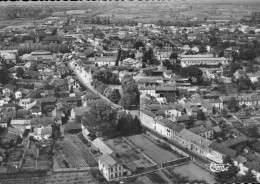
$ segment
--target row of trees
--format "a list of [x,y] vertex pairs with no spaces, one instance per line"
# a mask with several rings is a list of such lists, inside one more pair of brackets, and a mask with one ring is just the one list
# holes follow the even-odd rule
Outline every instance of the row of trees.
[[92,78],[97,80],[105,84],[118,84],[120,83],[119,79],[118,74],[112,73],[110,70],[106,69],[101,69],[103,70],[98,70],[93,73]]
[[124,136],[128,136],[141,133],[142,128],[141,127],[141,123],[137,116],[133,117],[132,115],[128,113],[128,114],[125,113],[120,117],[116,126],[116,130],[121,132],[121,135]]
[[94,79],[91,84],[95,89],[97,89],[98,92],[107,98],[112,102],[116,104],[118,104],[118,103],[121,98],[121,97],[120,93],[118,89],[112,89],[109,85],[105,84],[102,82],[96,79]]
[[88,127],[88,130],[95,135],[98,133],[102,133],[106,131],[109,131],[110,128],[116,126],[117,112],[114,108],[113,110],[110,105],[106,104],[97,104],[93,106],[92,106],[88,113],[84,116],[81,118],[81,122],[84,126]]
[[57,52],[64,53],[70,53],[71,51],[68,45],[62,44],[55,44],[45,45],[37,44],[33,44],[31,45],[19,46],[18,49],[18,55],[20,55],[21,57],[21,55],[30,53],[34,51],[40,50],[51,51],[53,53],[59,53]]
[[88,127],[88,129],[92,134],[97,135],[97,133],[101,133],[102,134],[109,131],[114,130],[120,132],[122,136],[128,136],[141,133],[141,123],[137,116],[133,117],[131,114],[127,113],[122,114],[118,119],[117,117],[118,115],[116,110],[112,109],[110,105],[106,104],[97,104],[92,107],[91,108],[88,113],[84,116],[82,118],[78,117],[75,119],[79,119],[78,122],[79,123],[81,122],[84,126]]
[[121,85],[123,93],[122,97],[119,102],[119,104],[123,107],[127,109],[131,108],[132,105],[138,105],[139,103],[139,98],[140,94],[139,93],[138,86],[135,82],[135,80],[129,75],[127,74],[122,78]]
[[106,25],[110,25],[110,19],[108,18],[99,19],[101,18],[97,16],[95,19],[94,16],[91,20],[91,24],[97,24]]

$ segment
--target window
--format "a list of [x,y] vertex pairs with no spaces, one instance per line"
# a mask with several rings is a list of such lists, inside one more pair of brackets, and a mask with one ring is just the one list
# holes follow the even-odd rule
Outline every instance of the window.
[[111,179],[113,179],[113,174],[111,174]]
[[111,172],[113,172],[113,168],[111,168]]

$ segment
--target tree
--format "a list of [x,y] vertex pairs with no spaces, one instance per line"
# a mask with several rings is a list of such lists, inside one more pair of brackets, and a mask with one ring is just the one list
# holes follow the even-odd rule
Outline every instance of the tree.
[[139,102],[139,94],[138,85],[135,83],[131,83],[133,84],[128,84],[127,86],[123,88],[123,94],[130,94],[132,97],[133,102],[132,105],[134,104],[138,104]]
[[132,104],[133,104],[134,100],[131,94],[123,94],[122,98],[120,99],[119,104],[120,105],[124,108],[126,109],[130,109]]
[[175,74],[179,74],[182,68],[181,64],[177,63],[173,63],[172,66],[172,70]]
[[121,86],[123,90],[127,85],[128,85],[136,82],[134,80],[131,76],[127,74],[125,75],[124,75],[121,81]]
[[225,117],[226,117],[228,113],[227,109],[223,109],[221,112],[222,116]]
[[95,136],[97,132],[103,133],[101,132],[105,131],[102,129],[102,125],[106,125],[106,129],[108,130],[108,125],[115,126],[115,122],[117,114],[116,110],[112,109],[110,105],[102,103],[103,104],[97,104],[91,107],[91,108],[86,115],[83,116],[82,120],[82,124],[85,126],[87,126],[91,133],[92,132]]
[[190,79],[194,77],[195,79],[196,77],[197,82],[201,82],[202,77],[203,73],[198,67],[194,66],[187,66],[189,67],[185,67],[181,69],[180,73],[182,77],[189,77]]
[[109,86],[105,84],[101,84],[101,85],[97,87],[98,92],[102,94],[103,95],[106,88],[110,87]]
[[118,89],[114,89],[111,93],[109,97],[108,97],[110,101],[116,104],[118,104],[119,101],[121,97],[121,95]]
[[247,175],[238,176],[234,177],[228,181],[230,182],[228,183],[257,183],[257,180],[255,175],[253,174],[251,169],[249,169],[246,174]]
[[134,45],[134,48],[136,48],[136,50],[139,50],[140,47],[144,47],[145,46],[143,42],[141,41],[136,41]]
[[242,69],[242,66],[238,63],[231,63],[230,65],[230,69],[232,73],[235,73],[237,70]]
[[171,54],[169,58],[172,59],[177,60],[178,56],[179,55],[175,52],[171,53]]
[[113,89],[110,87],[108,87],[104,90],[103,95],[108,98],[109,98],[111,94]]
[[122,50],[120,49],[119,48],[117,57],[116,61],[115,66],[118,66],[120,58],[121,58],[122,54]]
[[233,110],[237,108],[238,108],[238,102],[236,98],[237,97],[231,97],[227,102],[227,107],[229,110]]
[[163,61],[162,64],[164,66],[168,69],[166,70],[172,69],[172,65],[168,59],[167,59]]
[[167,104],[168,103],[172,103],[176,102],[176,99],[174,95],[170,93],[166,93],[165,96]]
[[104,83],[96,79],[94,79],[91,83],[92,87],[93,85],[95,89],[96,88],[99,86],[103,84]]
[[228,164],[231,166],[229,166],[227,171],[216,172],[215,174],[215,178],[218,183],[227,183],[231,178],[235,177],[238,172],[238,168],[235,166],[234,166],[233,162],[230,157],[231,156],[227,156],[224,160],[224,164]]
[[200,109],[197,113],[197,119],[200,120],[206,120],[206,117],[204,112]]
[[212,46],[210,47],[217,46],[219,41],[218,42],[218,37],[217,39],[214,35],[213,37],[210,37],[209,41],[209,45]]
[[22,67],[18,67],[16,70],[16,76],[20,78],[22,78],[24,74],[24,69]]
[[251,60],[255,59],[257,55],[256,56],[256,52],[252,49],[246,49],[246,50],[240,53],[239,57],[242,59],[247,60]]
[[249,77],[245,77],[241,76],[238,81],[239,87],[240,89],[247,90],[252,86],[251,79],[250,81]]
[[203,44],[201,47],[200,45],[199,52],[200,53],[207,53],[207,49]]
[[10,79],[11,80],[10,76],[10,72],[9,71],[6,67],[7,66],[3,66],[0,70],[0,83],[2,83],[4,85],[8,83],[9,83]]
[[141,133],[141,123],[137,116],[133,117],[129,112],[128,114],[124,113],[118,120],[118,122],[116,128],[119,132],[120,131],[122,136],[128,136]]
[[146,68],[146,64],[144,63],[142,63],[142,68]]
[[232,51],[231,55],[232,57],[232,61],[235,62],[238,58],[238,53],[236,51]]
[[149,50],[143,54],[143,58],[145,62],[148,62],[150,64],[154,64],[154,62],[153,57],[154,57],[152,48],[149,48]]
[[70,94],[74,93],[74,90],[72,85],[70,88]]
[[224,56],[224,52],[225,51],[221,50],[218,55],[218,57],[223,57]]

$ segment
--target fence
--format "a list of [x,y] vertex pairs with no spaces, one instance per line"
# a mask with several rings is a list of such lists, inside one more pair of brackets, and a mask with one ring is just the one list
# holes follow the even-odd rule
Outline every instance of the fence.
[[186,157],[184,158],[176,159],[171,161],[163,162],[161,163],[161,167],[174,166],[174,165],[185,164],[190,162],[190,157]]
[[[52,169],[53,172],[77,172],[84,171],[88,171],[94,168],[92,167],[81,167],[79,168],[70,168],[56,169]],[[96,168],[97,170],[97,167]]]

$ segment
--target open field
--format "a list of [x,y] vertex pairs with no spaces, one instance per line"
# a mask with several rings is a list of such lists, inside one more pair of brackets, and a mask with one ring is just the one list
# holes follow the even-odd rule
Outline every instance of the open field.
[[182,174],[181,175],[189,177],[190,180],[204,180],[209,183],[216,183],[216,182],[213,175],[207,172],[198,166],[192,163],[184,165],[175,168],[171,170],[175,173],[180,174]]
[[106,141],[107,146],[108,145],[119,154],[119,158],[123,163],[127,165],[131,165],[134,168],[140,167],[144,167],[144,168],[154,165],[148,160],[139,152],[121,138],[117,138],[113,139],[110,139]]
[[133,136],[127,137],[127,139],[143,151],[144,153],[158,164],[162,164],[160,163],[178,159],[179,157],[171,152],[166,150],[159,147],[154,143],[142,135],[135,135]]

